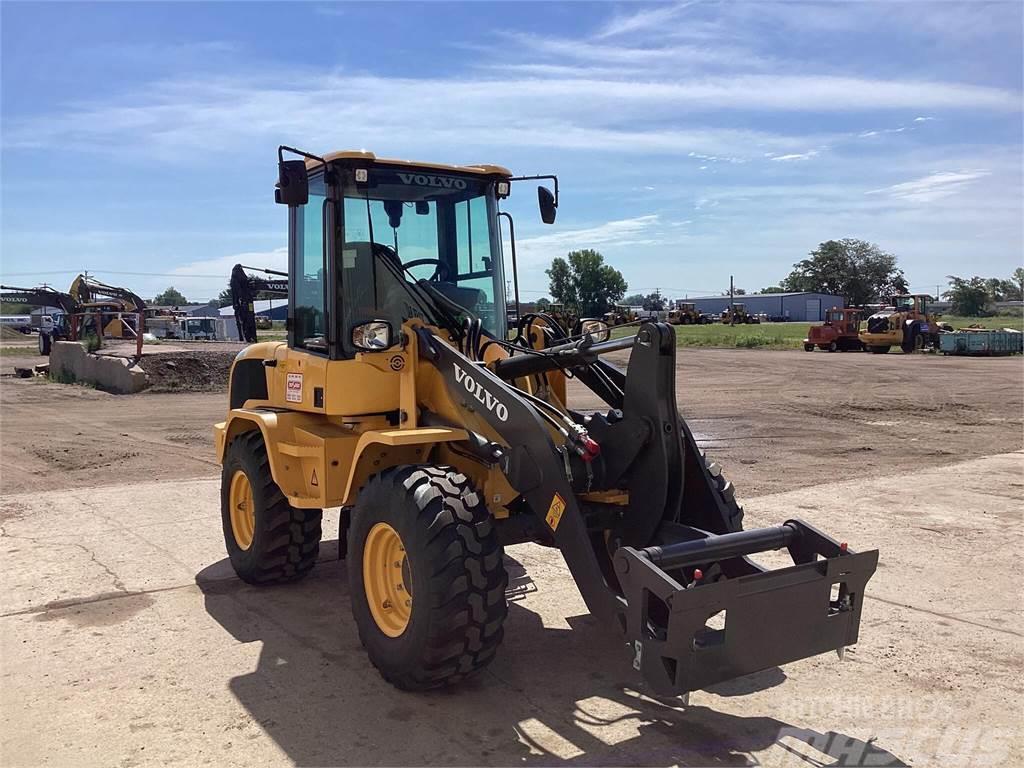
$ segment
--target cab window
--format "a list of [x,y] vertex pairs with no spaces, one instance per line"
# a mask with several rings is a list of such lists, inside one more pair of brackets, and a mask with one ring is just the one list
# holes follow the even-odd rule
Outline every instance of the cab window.
[[453,281],[461,288],[479,291],[479,300],[473,310],[484,320],[486,327],[495,332],[500,327],[494,315],[495,304],[492,255],[496,250],[491,240],[491,229],[489,225],[488,205],[491,201],[485,197],[475,197],[458,203],[454,206],[458,273]]
[[294,277],[293,326],[292,346],[322,353],[327,352],[327,305],[325,292],[326,258],[324,243],[324,223],[326,192],[322,176],[310,179],[308,204],[293,209],[294,223],[292,228],[294,239],[292,251],[294,262],[290,270]]

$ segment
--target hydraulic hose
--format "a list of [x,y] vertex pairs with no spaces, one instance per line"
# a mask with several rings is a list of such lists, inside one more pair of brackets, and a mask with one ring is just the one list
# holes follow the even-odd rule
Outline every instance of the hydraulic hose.
[[508,380],[559,369],[586,365],[597,361],[601,354],[632,348],[635,336],[622,337],[624,338],[589,344],[577,342],[550,347],[537,354],[526,353],[494,362],[494,373],[503,379]]

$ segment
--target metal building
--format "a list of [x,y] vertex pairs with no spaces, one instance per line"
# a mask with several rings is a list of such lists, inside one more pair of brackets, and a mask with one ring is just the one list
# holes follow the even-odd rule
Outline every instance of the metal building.
[[[736,295],[734,300],[738,303],[744,303],[749,313],[767,315],[771,320],[787,321],[816,322],[824,319],[824,313],[833,308],[845,308],[845,299],[841,296],[812,292],[788,292],[781,293]],[[685,300],[695,303],[697,311],[718,315],[728,307],[730,300],[727,296],[691,297]]]

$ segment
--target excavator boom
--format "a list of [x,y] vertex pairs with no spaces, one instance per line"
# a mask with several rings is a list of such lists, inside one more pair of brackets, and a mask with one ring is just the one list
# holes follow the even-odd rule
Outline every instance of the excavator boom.
[[[288,298],[288,274],[274,270],[250,267],[237,263],[232,270],[230,281],[230,289],[235,319],[240,339],[248,343],[256,343],[257,337],[256,316],[254,302],[260,294]],[[249,272],[263,272],[268,277],[261,277],[249,274]]]

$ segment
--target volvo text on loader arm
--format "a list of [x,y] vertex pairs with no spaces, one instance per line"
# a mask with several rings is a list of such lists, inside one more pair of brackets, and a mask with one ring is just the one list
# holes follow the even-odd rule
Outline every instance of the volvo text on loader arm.
[[[288,341],[253,344],[238,354],[229,379],[229,411],[214,436],[222,468],[222,529],[232,565],[243,580],[259,585],[299,579],[315,566],[321,536],[321,509],[341,507],[340,552],[346,558],[353,616],[364,648],[384,678],[402,689],[424,689],[454,682],[485,666],[499,650],[507,611],[503,547],[528,541],[559,549],[589,610],[621,640],[625,658],[657,694],[677,694],[856,643],[866,584],[877,566],[877,551],[857,552],[799,519],[747,532],[742,529],[743,511],[720,467],[704,457],[676,404],[675,330],[666,323],[644,322],[633,336],[612,340],[603,321],[582,322],[583,335],[572,337],[545,314],[523,314],[514,333],[506,333],[505,275],[498,210],[513,186],[524,179],[551,178],[555,191],[537,189],[542,220],[553,223],[559,201],[555,177],[517,177],[498,165],[451,166],[377,158],[370,152],[339,152],[322,157],[283,147],[279,151],[278,202],[289,207]],[[576,410],[568,399],[566,381],[572,375],[606,404],[599,412]],[[768,550],[787,549],[792,565],[769,571],[747,557]],[[624,371],[603,358],[615,350],[631,350]]]

